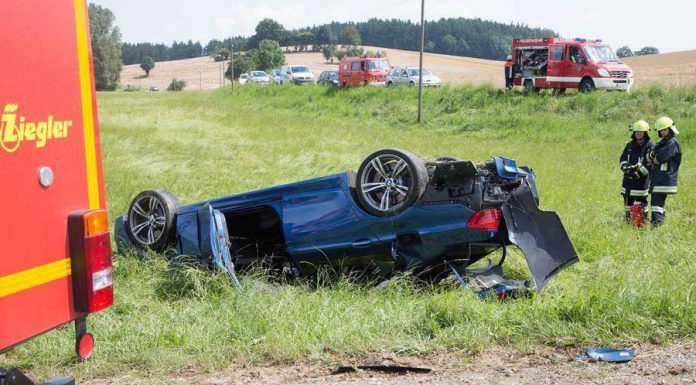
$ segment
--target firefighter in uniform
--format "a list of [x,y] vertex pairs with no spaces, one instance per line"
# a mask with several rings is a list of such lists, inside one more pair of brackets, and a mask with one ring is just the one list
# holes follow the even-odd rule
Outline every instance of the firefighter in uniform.
[[673,120],[668,117],[660,117],[655,124],[655,128],[661,139],[648,154],[648,160],[651,164],[651,192],[652,196],[651,201],[652,217],[651,219],[653,226],[659,226],[663,224],[665,217],[665,202],[668,195],[677,193],[677,189],[678,171],[680,166],[682,154],[679,142],[677,141],[676,136],[679,132],[674,124]]
[[505,75],[506,89],[510,90],[511,89],[513,88],[513,60],[512,55],[508,55],[505,64]]
[[630,209],[633,204],[637,202],[642,206],[644,218],[647,216],[648,207],[648,203],[647,199],[650,185],[650,179],[648,165],[648,156],[654,147],[648,134],[650,129],[649,125],[645,120],[640,120],[630,125],[628,129],[632,132],[631,139],[626,145],[620,158],[620,167],[624,175],[622,184],[621,193],[624,199],[626,221],[630,220]]

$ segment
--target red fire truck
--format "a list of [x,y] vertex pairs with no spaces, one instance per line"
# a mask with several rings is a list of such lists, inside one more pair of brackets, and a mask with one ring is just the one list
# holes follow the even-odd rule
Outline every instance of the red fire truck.
[[610,46],[599,40],[577,39],[569,40],[553,37],[541,38],[517,38],[513,40],[512,50],[513,64],[513,81],[515,86],[520,86],[530,91],[537,91],[541,89],[553,89],[560,94],[570,88],[577,89],[583,92],[589,92],[596,89],[629,91],[634,82],[633,71],[619,60]]
[[[95,339],[86,331],[86,316],[109,307],[113,304],[112,256],[106,208],[86,0],[9,0],[3,2],[0,32],[0,171],[3,185],[0,194],[0,353],[35,336],[73,321],[76,328],[76,351],[83,360],[91,355]],[[0,384],[24,384],[26,379],[18,370],[0,370]]]

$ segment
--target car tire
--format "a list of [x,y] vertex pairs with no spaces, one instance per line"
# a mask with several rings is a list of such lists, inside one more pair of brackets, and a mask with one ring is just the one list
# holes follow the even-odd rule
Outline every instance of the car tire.
[[389,82],[387,82],[386,86],[389,87],[393,86],[393,84],[390,80]]
[[588,78],[586,78],[581,81],[579,88],[579,91],[583,93],[587,93],[591,92],[595,90],[595,85],[592,79]]
[[415,87],[415,82],[411,81],[409,84],[409,87]]
[[147,190],[138,194],[131,203],[126,221],[126,233],[133,244],[140,249],[149,249],[159,252],[163,251],[176,240],[176,215],[181,204],[177,198],[169,192],[164,190]]
[[375,216],[386,217],[397,215],[405,210],[421,198],[426,189],[428,181],[428,174],[424,162],[416,156],[406,151],[397,149],[382,149],[368,156],[363,162],[358,170],[356,177],[356,194],[358,202],[365,211]]

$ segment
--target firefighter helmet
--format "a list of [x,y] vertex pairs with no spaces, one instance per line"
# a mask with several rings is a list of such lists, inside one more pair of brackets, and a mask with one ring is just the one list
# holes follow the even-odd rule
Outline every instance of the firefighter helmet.
[[650,127],[648,123],[644,120],[640,120],[630,125],[629,126],[629,130],[632,132],[648,132],[650,131]]
[[662,117],[658,119],[657,119],[655,123],[655,129],[658,131],[669,128],[670,129],[671,129],[674,134],[679,134],[679,132],[674,124],[674,123],[672,119],[668,117]]

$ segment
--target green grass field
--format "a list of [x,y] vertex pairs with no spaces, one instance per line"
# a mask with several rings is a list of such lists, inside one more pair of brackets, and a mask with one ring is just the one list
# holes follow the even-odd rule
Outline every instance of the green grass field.
[[[415,90],[370,88],[340,91],[318,87],[239,87],[234,91],[170,93],[103,93],[98,96],[107,194],[111,219],[125,213],[133,196],[143,189],[165,188],[187,203],[353,169],[372,151],[386,147],[405,148],[428,159],[447,155],[476,161],[503,154],[533,168],[538,177],[542,208],[559,212],[582,261],[554,278],[541,295],[507,302],[483,302],[470,292],[456,287],[430,287],[414,284],[406,276],[383,291],[373,291],[348,279],[333,280],[314,288],[300,284],[274,284],[257,277],[243,277],[244,292],[238,293],[221,277],[191,268],[172,268],[155,255],[142,263],[129,256],[116,258],[116,305],[109,311],[90,317],[90,328],[99,343],[91,362],[79,363],[72,358],[73,330],[69,326],[42,336],[1,357],[0,365],[21,367],[40,379],[56,373],[70,373],[84,379],[129,374],[154,379],[183,370],[212,370],[258,361],[331,360],[378,350],[410,355],[446,350],[470,353],[498,343],[524,349],[540,345],[582,347],[687,340],[696,337],[696,188],[693,151],[696,125],[696,89],[642,89],[629,94],[614,93],[572,94],[561,97],[502,93],[495,89],[468,87],[425,90],[425,124],[415,124]],[[618,158],[629,137],[628,124],[638,119],[653,120],[663,114],[672,116],[680,128],[684,158],[680,175],[679,195],[668,198],[666,226],[639,231],[624,224]],[[513,276],[528,275],[523,259],[515,253],[508,268]]]

